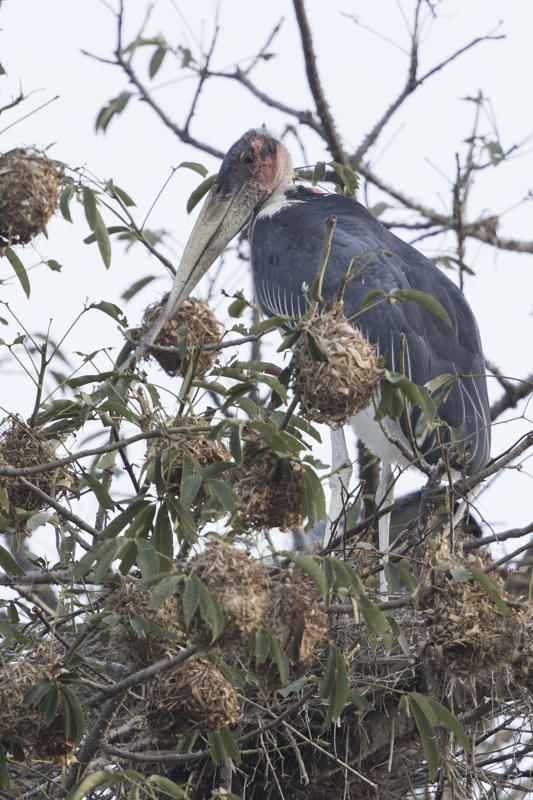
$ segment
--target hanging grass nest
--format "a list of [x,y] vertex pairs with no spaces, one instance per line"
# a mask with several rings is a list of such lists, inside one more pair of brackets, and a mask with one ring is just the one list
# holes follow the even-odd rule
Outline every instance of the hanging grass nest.
[[278,640],[286,655],[293,676],[302,675],[311,665],[315,648],[325,639],[327,630],[327,615],[318,608],[319,597],[317,590],[305,575],[300,573],[295,576],[289,571],[284,570],[277,574],[273,573],[270,583],[268,602],[261,620],[261,626],[274,635]]
[[[466,556],[451,555],[446,538],[442,537],[439,547],[430,558],[430,576],[429,585],[421,587],[418,594],[418,603],[426,618],[434,646],[434,656],[451,673],[465,677],[486,672],[510,663],[520,621],[520,616],[516,610],[508,607],[505,615],[501,612],[484,587],[473,576],[467,577],[467,571],[472,568],[482,571],[493,562],[487,552],[472,553]],[[496,572],[492,572],[491,577],[503,601],[510,598],[503,588],[504,582]],[[453,576],[449,568],[455,568],[458,578]]]
[[32,150],[20,148],[16,148],[0,156],[0,246],[8,246],[27,243],[38,234],[44,231],[50,218],[57,208],[59,197],[59,187],[62,181],[62,173],[51,159]]
[[342,427],[355,414],[367,407],[377,391],[379,383],[378,363],[375,349],[344,317],[341,302],[329,312],[306,321],[302,325],[302,333],[294,349],[292,386],[295,396],[300,402],[300,414],[311,421],[328,423],[335,428]]
[[170,655],[175,655],[186,642],[187,637],[178,620],[178,608],[176,595],[172,594],[156,609],[149,608],[152,592],[148,589],[139,589],[136,580],[128,576],[122,577],[119,587],[110,594],[106,603],[106,610],[111,613],[121,615],[121,621],[112,629],[112,639],[119,652],[120,659],[126,662],[133,661],[141,668],[149,665]]
[[[220,340],[224,327],[216,318],[205,301],[195,298],[190,298],[185,300],[170,319],[164,323],[154,342],[157,346],[183,348],[181,355],[177,350],[171,353],[149,348],[147,356],[155,359],[166,373],[173,376],[186,374],[198,348],[217,344]],[[159,301],[148,306],[145,310],[141,327],[139,333],[141,337],[147,333],[163,310],[169,296],[167,292]],[[217,349],[201,350],[196,369],[196,375],[202,376],[210,369],[218,353]]]
[[[156,457],[161,456],[160,460],[162,476],[171,494],[180,495],[184,463],[188,459],[192,466],[204,468],[217,462],[230,460],[229,454],[216,441],[208,440],[209,432],[202,430],[197,433],[193,430],[183,434],[169,434],[168,438],[155,438],[148,441],[146,458],[147,470],[147,477],[154,483],[155,477]],[[190,415],[181,415],[174,418],[170,423],[170,427],[205,428],[207,423],[200,418]],[[201,505],[206,499],[203,489],[199,488],[195,501],[195,506]]]
[[5,663],[0,671],[0,740],[10,744],[22,746],[29,755],[41,759],[65,757],[74,750],[74,743],[67,740],[65,732],[65,719],[62,711],[60,698],[57,713],[49,726],[45,724],[42,713],[34,707],[25,707],[24,702],[25,694],[41,681],[53,679],[53,667],[56,662],[47,646],[41,645],[32,652],[27,654],[18,661]]
[[239,499],[239,513],[244,525],[250,529],[259,530],[275,528],[285,531],[302,524],[302,499],[303,467],[298,460],[289,456],[279,457],[266,444],[262,437],[251,428],[243,433],[243,444],[242,465],[233,475],[233,488]]
[[212,662],[199,658],[192,658],[158,675],[148,686],[144,712],[149,728],[159,741],[173,741],[183,735],[198,731],[202,733],[218,732],[223,727],[235,724],[241,717],[240,704],[233,687],[222,675]]
[[[216,640],[215,645],[222,649],[247,648],[250,633],[258,627],[268,599],[269,585],[264,565],[250,558],[246,552],[234,548],[217,539],[211,538],[208,543],[206,549],[191,559],[182,570],[189,575],[199,578],[219,604],[224,618],[224,628],[221,634]],[[203,645],[208,645],[212,638],[211,628],[197,613],[189,626],[189,635],[193,642]],[[179,602],[180,623],[185,630],[182,603]]]
[[[9,417],[0,422],[0,466],[9,466],[18,468],[31,466],[56,460],[55,448],[37,429],[31,428],[15,417]],[[15,507],[25,512],[36,512],[46,507],[46,503],[16,477],[0,476],[0,486],[7,494],[10,508],[9,514],[13,527],[18,530],[28,514],[24,514],[20,517],[14,512]],[[73,481],[71,476],[65,468],[61,467],[54,470],[27,475],[28,480],[44,492],[56,499],[62,496],[72,487]]]
[[528,608],[526,612],[522,614],[522,621],[517,631],[514,649],[511,660],[516,681],[533,692],[533,608]]

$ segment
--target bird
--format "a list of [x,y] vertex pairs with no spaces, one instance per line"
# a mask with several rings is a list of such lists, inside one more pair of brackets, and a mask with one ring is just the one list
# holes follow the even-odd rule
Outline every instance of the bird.
[[[490,412],[482,347],[476,319],[461,290],[428,258],[394,234],[353,197],[295,183],[291,158],[286,146],[263,127],[246,131],[228,150],[185,247],[165,309],[166,318],[171,316],[230,242],[249,223],[252,274],[258,303],[266,316],[285,315],[300,317],[310,309],[306,295],[315,277],[323,249],[326,221],[333,216],[336,220],[320,294],[327,301],[334,301],[350,264],[361,265],[343,290],[344,313],[375,348],[388,369],[402,373],[420,387],[441,376],[448,375],[447,395],[438,408],[438,415],[445,425],[440,436],[445,443],[450,426],[461,432],[464,448],[463,462],[454,464],[464,472],[474,475],[488,462],[490,450]],[[396,445],[397,438],[408,444],[406,415],[398,421],[385,419],[386,434],[374,419],[375,409],[370,405],[350,419],[356,434],[383,464],[379,500],[388,497],[392,464],[408,465],[405,451]],[[449,317],[448,322],[415,301],[371,303],[362,311],[363,302],[372,290],[379,290],[390,299],[400,290],[416,290],[437,299]],[[437,463],[442,454],[432,432],[418,447],[429,465]],[[332,449],[338,467],[347,456],[343,430],[332,433]],[[420,408],[409,409],[411,430],[415,430]],[[380,530],[380,549],[386,550],[388,533]]]

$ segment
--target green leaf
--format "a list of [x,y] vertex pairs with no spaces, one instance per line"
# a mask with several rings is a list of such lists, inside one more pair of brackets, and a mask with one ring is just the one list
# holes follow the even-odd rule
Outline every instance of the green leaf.
[[496,605],[503,616],[508,616],[509,610],[502,599],[497,587],[497,585],[488,575],[478,568],[474,567],[470,567],[469,570],[472,576],[484,589]]
[[159,560],[158,555],[151,542],[143,538],[137,538],[136,542],[137,546],[137,562],[142,574],[143,580],[152,580],[159,572]]
[[348,700],[356,706],[358,710],[366,713],[375,707],[362,695],[354,691],[350,691],[348,694]]
[[470,743],[460,722],[450,711],[431,696],[424,697],[431,707],[435,714],[441,721],[455,736],[457,740],[465,750],[470,750]]
[[208,741],[210,749],[211,758],[214,764],[224,764],[228,761],[228,757],[225,752],[224,745],[219,733],[212,732],[207,734]]
[[325,673],[323,678],[320,682],[320,696],[329,702],[329,706],[323,728],[339,718],[348,698],[349,691],[349,687],[346,668],[343,653],[330,641],[328,659]]
[[94,229],[99,250],[106,268],[109,268],[111,260],[111,244],[109,234],[106,226],[98,210],[95,208],[95,227]]
[[125,300],[129,300],[133,297],[146,286],[154,280],[155,276],[147,276],[135,282],[126,290],[122,293],[121,298]]
[[250,328],[250,334],[254,335],[258,335],[281,327],[293,318],[287,315],[276,315],[260,322]]
[[466,582],[470,578],[470,574],[469,570],[465,567],[461,565],[455,565],[450,569],[450,573],[455,580],[462,583]]
[[104,530],[100,537],[108,539],[113,538],[143,509],[149,505],[147,501],[143,499],[139,499],[130,504],[127,508],[111,521]]
[[[161,790],[161,794],[166,797],[167,796],[175,798],[178,800],[187,800],[190,795],[179,786],[167,777],[156,774],[152,774],[147,779],[147,783],[152,784]],[[185,752],[189,752],[186,749]]]
[[155,586],[152,591],[151,597],[148,604],[148,607],[151,611],[157,609],[175,590],[178,584],[182,582],[182,576],[178,575],[170,575],[161,579]]
[[77,746],[80,742],[85,732],[85,720],[82,708],[78,699],[74,693],[66,687],[61,687],[60,691],[63,705],[63,711],[65,715],[65,733],[68,740],[74,742]]
[[367,293],[363,300],[361,304],[361,311],[365,310],[369,306],[374,304],[374,302],[379,298],[385,299],[386,294],[383,290],[377,289],[373,289]]
[[222,612],[216,598],[214,598],[205,585],[200,579],[196,578],[199,586],[199,603],[200,613],[202,617],[210,626],[212,630],[212,643],[216,640],[223,630],[224,626],[224,620]]
[[214,496],[224,510],[230,513],[234,512],[235,506],[233,496],[230,489],[226,483],[211,478],[206,481],[210,494]]
[[21,261],[14,251],[9,246],[3,251],[11,265],[17,277],[26,296],[29,297],[31,289],[29,279],[25,268]]
[[96,203],[96,199],[94,191],[87,186],[83,186],[82,188],[84,211],[89,226],[92,231],[95,231],[96,225],[96,216],[97,212]]
[[268,657],[269,651],[269,640],[267,631],[262,628],[257,628],[253,635],[253,649],[255,661],[260,665],[265,663]]
[[304,530],[309,531],[319,522],[325,520],[326,516],[326,507],[324,491],[321,482],[316,473],[309,465],[305,464],[303,472],[302,495],[302,513],[308,519]]
[[359,604],[363,615],[366,626],[370,633],[385,633],[390,629],[386,618],[382,611],[364,594],[358,597]]
[[169,518],[168,510],[163,503],[158,510],[154,531],[153,544],[159,558],[159,570],[164,571],[170,569],[174,553],[173,536],[171,522]]
[[[118,186],[110,179],[106,184],[106,188],[109,193],[113,195],[118,197],[126,207],[132,207],[137,206],[135,202],[125,190]],[[131,230],[126,227],[122,227],[122,231],[127,232]]]
[[167,53],[167,48],[163,45],[159,45],[156,49],[150,61],[149,68],[149,75],[150,79],[153,79],[159,70]]
[[242,760],[241,754],[233,735],[227,726],[224,726],[218,733],[226,754],[238,767],[241,764]]
[[53,271],[60,272],[62,268],[62,265],[57,261],[53,259],[49,259],[45,261],[46,265]]
[[272,659],[276,665],[282,684],[285,684],[289,678],[289,666],[286,655],[276,637],[267,630],[267,635],[269,643],[269,652]]
[[120,781],[120,775],[113,773],[106,769],[102,769],[92,773],[86,777],[78,784],[73,787],[66,796],[66,800],[81,800],[88,795],[92,794],[97,789],[107,788]]
[[118,322],[123,327],[127,327],[128,321],[120,307],[108,301],[101,301],[97,303],[93,303],[88,306],[88,309],[93,309],[99,310],[108,315]]
[[324,601],[327,602],[329,596],[330,588],[327,583],[325,573],[314,556],[306,554],[297,554],[292,556],[292,559],[299,568],[308,574],[317,587]]
[[344,165],[334,161],[329,162],[329,164],[337,173],[343,182],[343,193],[347,195],[352,195],[359,186],[359,179],[355,172],[350,168]]
[[213,175],[204,180],[192,193],[188,199],[186,207],[187,213],[191,213],[191,212],[204,196],[209,191],[217,176]]
[[70,201],[74,193],[74,186],[70,183],[63,191],[60,198],[59,205],[60,210],[62,215],[64,219],[72,223],[73,221],[71,216],[69,207]]
[[390,296],[400,300],[409,300],[420,305],[438,317],[451,327],[453,327],[449,315],[441,303],[430,294],[414,289],[404,289],[393,292]]
[[423,748],[428,767],[429,777],[430,784],[434,781],[437,775],[439,762],[439,757],[435,731],[433,727],[421,706],[411,694],[410,698],[414,702],[410,702],[410,707],[421,738]]
[[242,463],[242,451],[240,433],[240,424],[234,424],[231,429],[229,444],[230,446],[230,452],[236,464],[239,465]]
[[97,116],[95,123],[95,127],[96,131],[101,130],[105,131],[113,116],[122,112],[128,103],[132,95],[129,91],[123,91],[116,97],[110,100],[108,104],[101,109]]
[[183,595],[182,602],[185,624],[187,628],[188,628],[199,606],[200,600],[200,581],[195,575],[191,575],[186,579]]
[[324,180],[326,172],[326,166],[325,162],[319,161],[315,164],[311,180],[313,187],[319,182]]
[[85,472],[83,478],[88,487],[89,487],[96,497],[100,506],[107,510],[111,510],[115,508],[115,504],[111,498],[107,490],[97,478],[89,472]]
[[200,163],[196,162],[192,162],[186,161],[188,162],[182,162],[178,165],[177,169],[186,168],[195,172],[205,178],[207,175],[208,171],[205,166]]
[[22,568],[8,551],[4,547],[0,546],[0,566],[7,574],[14,575],[23,575],[26,573]]

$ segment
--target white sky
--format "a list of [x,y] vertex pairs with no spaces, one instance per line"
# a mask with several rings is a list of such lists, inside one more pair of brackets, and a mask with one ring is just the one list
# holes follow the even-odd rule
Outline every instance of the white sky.
[[[85,168],[102,179],[111,177],[137,200],[140,222],[173,167],[184,160],[200,160],[213,172],[219,163],[180,143],[146,105],[132,100],[125,113],[112,121],[106,134],[95,134],[94,122],[100,107],[129,86],[119,70],[82,55],[83,49],[109,59],[115,43],[115,24],[108,8],[98,0],[4,0],[0,12],[0,59],[8,74],[0,79],[2,107],[23,87],[30,100],[0,117],[1,151],[20,146],[50,146],[51,156]],[[462,99],[482,91],[490,99],[504,149],[532,135],[533,53],[531,46],[533,7],[517,0],[444,0],[435,21],[426,14],[420,63],[422,73],[474,38],[491,32],[507,36],[503,41],[482,42],[427,82],[391,121],[371,156],[375,172],[410,196],[443,211],[449,210],[456,152],[463,152],[473,119],[473,104]],[[403,15],[412,18],[413,0],[307,0],[324,87],[347,150],[354,149],[404,85],[407,63],[408,34]],[[159,264],[137,245],[128,255],[116,243],[110,271],[105,270],[95,246],[82,244],[88,230],[81,207],[74,209],[74,227],[57,215],[48,226],[49,237],[17,251],[27,267],[52,257],[64,266],[60,275],[41,266],[31,272],[32,294],[27,301],[15,281],[0,285],[0,295],[34,331],[43,331],[53,319],[52,336],[58,339],[85,301],[116,300],[130,284],[149,273],[161,277],[125,308],[131,325],[138,321],[143,307],[165,289],[167,278]],[[531,371],[532,256],[493,251],[475,243],[469,245],[466,261],[478,274],[467,280],[466,293],[479,322],[486,355],[508,375],[520,377]],[[278,0],[262,3],[247,0],[223,0],[218,4],[220,33],[211,68],[221,69],[255,54],[283,15],[282,31],[269,48],[277,56],[259,65],[252,78],[259,87],[291,107],[312,109],[291,3]],[[468,218],[501,213],[500,235],[533,239],[531,201],[511,210],[532,189],[533,139],[518,157],[481,173],[471,195]],[[212,80],[201,101],[192,128],[193,135],[224,151],[248,128],[264,123],[279,135],[292,118],[264,106],[231,81]],[[198,54],[199,43],[206,47],[212,34],[216,4],[205,0],[156,0],[149,30]],[[480,510],[497,529],[527,524],[531,518],[529,495],[533,486],[526,463],[522,476],[512,471],[481,498]],[[176,264],[193,222],[185,214],[186,199],[199,180],[195,173],[178,170],[151,215],[148,227],[169,229],[173,237],[167,252]],[[169,57],[154,82],[154,95],[172,118],[182,124],[195,84]],[[90,351],[103,346],[121,346],[115,323],[92,311],[68,340],[70,350]],[[34,401],[31,385],[2,364],[0,406],[28,414]],[[287,139],[296,165],[328,157],[312,131],[304,133],[305,159],[292,136]],[[529,421],[495,426],[493,455],[501,451],[532,426]],[[145,0],[126,0],[127,37],[137,30],[145,10]],[[60,99],[6,131],[1,129],[58,94]],[[242,270],[227,282],[233,290],[245,285],[241,261],[229,269]],[[432,238],[418,245],[429,256],[435,255],[438,242]],[[369,204],[386,199],[370,186]],[[21,329],[15,324],[0,334],[7,339]],[[0,263],[1,279],[11,274],[6,260]],[[140,60],[140,76],[148,83],[146,63]],[[397,220],[401,214],[393,209],[388,218]],[[345,15],[357,15],[364,28]]]

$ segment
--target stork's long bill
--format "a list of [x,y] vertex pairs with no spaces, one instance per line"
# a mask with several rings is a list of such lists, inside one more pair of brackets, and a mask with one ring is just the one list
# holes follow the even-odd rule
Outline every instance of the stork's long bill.
[[[351,197],[318,192],[293,183],[291,159],[284,145],[262,129],[248,131],[228,150],[191,234],[178,269],[165,312],[166,319],[186,299],[213,262],[250,219],[254,220],[250,235],[253,278],[258,302],[266,315],[302,316],[308,309],[302,287],[313,283],[322,254],[326,220],[335,215],[337,220],[322,286],[322,295],[329,300],[334,299],[351,263],[354,277],[345,287],[343,296],[346,318],[354,320],[360,332],[375,346],[390,370],[404,373],[414,383],[422,386],[442,375],[452,375],[449,392],[439,407],[439,416],[445,424],[462,432],[467,451],[466,468],[476,472],[488,461],[490,444],[490,413],[482,348],[475,318],[462,292],[450,279],[418,251],[386,229],[367,209]],[[411,288],[437,299],[447,312],[451,326],[411,298],[399,304],[373,303],[365,307],[364,300],[371,291],[378,290],[388,295]],[[398,459],[391,457],[390,444],[373,420],[373,412],[366,409],[351,420],[357,432],[373,453],[389,463]],[[435,462],[441,455],[433,432],[420,447],[428,460]],[[420,409],[410,410],[410,427],[415,431]],[[440,429],[441,441],[448,439],[446,428]],[[403,418],[400,423],[405,434],[409,430]]]
[[255,210],[277,191],[290,186],[292,182],[292,167],[290,155],[282,143],[262,131],[250,130],[230,148],[223,161],[218,175],[210,190],[189,238],[176,275],[167,305],[167,316],[171,315],[191,293],[205,273],[230,242],[246,224]]

